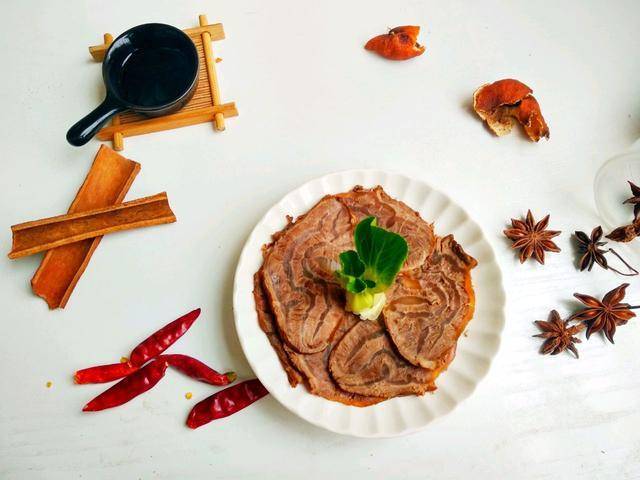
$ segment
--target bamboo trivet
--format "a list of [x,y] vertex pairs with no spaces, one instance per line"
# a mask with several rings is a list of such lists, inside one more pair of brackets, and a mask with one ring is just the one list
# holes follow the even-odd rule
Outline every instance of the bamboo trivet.
[[[212,121],[216,130],[220,131],[225,130],[225,118],[237,116],[238,112],[234,102],[222,104],[215,66],[215,58],[213,54],[211,43],[225,38],[222,24],[208,24],[206,15],[199,15],[199,27],[191,28],[183,30],[193,41],[197,49],[200,63],[199,78],[197,87],[193,97],[181,110],[176,113],[160,117],[150,118],[131,112],[124,112],[113,117],[111,125],[100,130],[96,136],[101,141],[111,140],[115,151],[123,150],[123,138],[187,126]],[[95,61],[102,61],[106,51],[113,40],[112,34],[104,33],[104,44],[89,47],[89,51]]]

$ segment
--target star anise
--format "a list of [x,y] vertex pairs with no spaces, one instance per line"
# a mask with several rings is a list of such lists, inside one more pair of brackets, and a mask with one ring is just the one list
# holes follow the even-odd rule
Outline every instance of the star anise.
[[533,336],[546,339],[540,349],[540,354],[548,354],[555,355],[567,350],[571,351],[577,359],[579,355],[574,343],[581,343],[580,339],[574,336],[585,328],[581,323],[572,326],[568,326],[569,320],[563,321],[556,310],[551,310],[549,317],[549,321],[536,321],[535,323],[542,332],[542,333]]
[[539,263],[544,264],[545,251],[556,252],[560,252],[560,248],[550,239],[562,233],[560,231],[546,230],[548,225],[550,216],[548,215],[536,223],[530,210],[529,209],[525,221],[512,219],[512,228],[503,231],[506,237],[513,241],[512,248],[520,250],[519,259],[522,264],[529,258],[533,256]]
[[636,316],[631,310],[639,307],[637,306],[632,306],[627,303],[621,303],[625,296],[627,287],[630,285],[625,283],[607,293],[601,301],[591,296],[575,293],[574,296],[583,303],[586,307],[569,317],[568,321],[575,321],[583,323],[587,326],[586,337],[588,340],[592,333],[602,331],[608,340],[612,343],[616,331],[616,327],[626,324],[628,320]]
[[575,231],[575,236],[578,242],[578,250],[583,254],[579,262],[580,271],[588,270],[590,272],[595,262],[596,263],[606,270],[608,267],[607,261],[604,255],[607,251],[599,247],[606,245],[606,242],[600,241],[602,237],[603,232],[602,228],[599,226],[592,230],[590,238],[582,231]]
[[621,226],[613,230],[610,234],[606,235],[606,238],[618,242],[629,242],[633,240],[640,235],[640,217],[638,217],[630,224]]
[[634,218],[636,219],[640,218],[640,187],[639,187],[630,181],[628,181],[633,196],[623,202],[623,204],[630,204],[634,206]]
[[[639,273],[632,267],[616,252],[610,248],[606,250],[602,248],[608,242],[601,241],[603,233],[602,227],[598,226],[592,230],[591,235],[587,236],[585,232],[579,231],[575,231],[575,236],[578,242],[578,250],[582,255],[579,261],[579,269],[582,271],[587,270],[590,272],[595,262],[604,269],[608,269],[625,276],[633,276]],[[605,254],[610,252],[615,255],[632,273],[623,273],[608,265]]]

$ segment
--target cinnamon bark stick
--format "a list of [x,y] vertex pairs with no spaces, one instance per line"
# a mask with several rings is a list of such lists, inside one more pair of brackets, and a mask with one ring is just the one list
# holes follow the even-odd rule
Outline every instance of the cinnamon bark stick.
[[[102,237],[101,236],[48,250],[30,282],[33,292],[45,300],[51,310],[65,307],[76,285],[86,268]],[[102,144],[84,181],[69,208],[68,213],[76,213],[121,203],[138,173],[141,164],[125,158]]]
[[12,259],[18,258],[82,240],[124,230],[162,224],[175,222],[176,218],[170,208],[166,192],[152,196],[99,209],[53,217],[19,224],[12,227],[13,239],[12,249],[8,256]]

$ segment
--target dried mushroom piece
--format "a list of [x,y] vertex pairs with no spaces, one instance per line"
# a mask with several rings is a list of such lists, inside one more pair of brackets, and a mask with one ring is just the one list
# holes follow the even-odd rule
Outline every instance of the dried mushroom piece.
[[392,29],[386,34],[376,36],[368,41],[365,46],[365,49],[376,53],[385,58],[392,60],[406,60],[423,54],[425,50],[424,46],[419,44],[417,40],[420,30],[420,26],[400,26]]
[[492,131],[499,137],[508,134],[516,121],[522,125],[526,133],[531,140],[537,142],[542,138],[549,138],[549,129],[542,115],[540,107],[537,101],[532,95],[532,89],[518,80],[512,79],[503,79],[490,84],[486,84],[477,89],[474,95],[474,110],[487,124]]

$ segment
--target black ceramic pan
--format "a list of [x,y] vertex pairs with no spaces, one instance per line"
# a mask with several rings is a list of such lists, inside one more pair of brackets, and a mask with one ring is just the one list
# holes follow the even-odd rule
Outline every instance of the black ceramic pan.
[[179,29],[165,24],[150,23],[131,28],[115,39],[108,49],[103,60],[102,73],[106,89],[106,98],[98,107],[70,128],[66,137],[68,142],[75,146],[82,146],[91,139],[110,117],[124,110],[131,110],[149,116],[159,116],[174,112],[183,107],[191,98],[196,89],[198,80],[199,62],[196,47],[189,37]]

